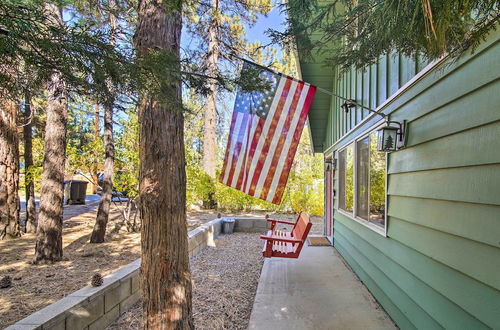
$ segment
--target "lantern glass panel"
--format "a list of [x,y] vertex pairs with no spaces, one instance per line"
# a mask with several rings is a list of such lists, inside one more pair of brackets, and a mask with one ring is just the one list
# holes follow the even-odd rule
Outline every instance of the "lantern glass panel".
[[395,151],[397,148],[397,130],[399,129],[392,127],[384,127],[378,131],[378,144],[377,149],[380,151]]

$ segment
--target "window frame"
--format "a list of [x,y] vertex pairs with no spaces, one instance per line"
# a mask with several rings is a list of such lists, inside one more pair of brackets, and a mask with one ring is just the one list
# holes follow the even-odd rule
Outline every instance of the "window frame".
[[[351,146],[353,147],[354,157],[354,170],[353,191],[354,195],[353,206],[353,211],[350,212],[340,208],[340,195],[336,210],[343,215],[351,219],[385,237],[387,237],[388,217],[388,171],[389,153],[385,153],[385,189],[384,226],[382,227],[362,218],[357,215],[358,193],[358,150],[357,145],[358,141],[362,140],[377,130],[385,125],[385,121],[382,120],[369,128],[341,148],[336,150],[337,157],[340,167],[340,160],[339,153]],[[341,192],[340,185],[341,181],[339,177],[337,191]]]

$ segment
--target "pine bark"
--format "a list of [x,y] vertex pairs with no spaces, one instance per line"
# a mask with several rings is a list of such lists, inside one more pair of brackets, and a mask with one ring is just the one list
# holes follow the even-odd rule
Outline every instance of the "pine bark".
[[0,95],[3,99],[0,103],[0,239],[13,238],[21,236],[19,221],[19,197],[18,193],[19,177],[19,142],[17,132],[17,108],[15,104],[7,98],[6,92],[2,91]]
[[[216,137],[217,115],[217,81],[213,79],[207,79],[209,91],[206,97],[206,101],[204,110],[204,124],[203,147],[202,167],[211,180],[215,180],[216,170]],[[215,14],[219,11],[219,0],[212,0],[211,4],[212,18],[208,28],[208,42],[207,65],[207,75],[210,77],[216,77],[218,74],[218,62],[220,49],[219,40],[219,35],[220,23]],[[213,194],[211,192],[203,202],[205,208],[211,209],[216,207]]]
[[[209,79],[208,82],[209,92],[206,98],[204,117],[203,157],[202,162],[203,169],[211,178],[215,179],[216,159],[216,134],[217,112],[216,104],[217,98],[217,81]],[[214,77],[218,75],[218,63],[220,46],[218,37],[220,24],[215,15],[212,15],[212,19],[208,28],[208,42],[207,65],[207,75],[210,77]],[[212,0],[211,6],[212,12],[215,13],[219,11],[219,0]]]
[[[105,160],[103,178],[103,188],[96,218],[96,222],[94,226],[90,241],[92,243],[100,243],[104,242],[107,224],[109,219],[109,214],[111,203],[113,184],[114,160],[113,118],[113,111],[114,99],[110,98],[104,105],[104,133],[105,155]],[[109,1],[109,8],[110,12],[109,17],[110,30],[111,30],[110,44],[115,47],[115,37],[117,26],[117,18],[115,14],[116,4],[114,0]],[[108,88],[112,90],[112,84],[108,80]]]
[[90,241],[92,243],[100,243],[104,242],[107,223],[109,218],[109,214],[111,202],[113,182],[114,160],[113,120],[113,104],[105,104],[104,125],[105,160],[103,178],[103,188],[96,218],[96,222],[94,226]]
[[[44,156],[39,217],[36,242],[34,263],[47,262],[55,262],[61,260],[63,255],[62,239],[65,161],[66,155],[66,136],[68,115],[67,100],[67,88],[60,72],[54,71],[51,75],[47,85],[48,99],[44,146]],[[46,9],[51,15],[51,24],[63,24],[61,10],[56,6],[50,3],[46,3]]]
[[[100,138],[100,105],[96,103],[95,108],[94,129],[94,137],[96,140]],[[91,173],[92,177],[92,188],[93,194],[96,194],[98,190],[98,170],[97,168]]]
[[[140,132],[139,152],[140,158],[140,195],[141,201],[139,207],[142,217],[142,249],[141,282],[143,290],[143,316],[145,329],[193,329],[191,301],[191,278],[189,266],[186,215],[186,183],[183,126],[184,118],[178,104],[181,100],[181,86],[179,81],[172,83],[170,88],[164,91],[164,95],[154,95],[150,92],[144,91],[140,96],[139,112]],[[168,51],[178,57],[180,56],[180,40],[182,25],[181,13],[182,1],[168,2],[169,6],[163,0],[140,0],[138,11],[138,24],[134,40],[139,56],[146,56],[150,49]]]
[[25,231],[29,233],[36,233],[37,221],[35,199],[35,190],[34,183],[30,175],[28,174],[33,165],[32,136],[32,117],[33,115],[31,105],[31,96],[29,92],[26,92],[25,97],[24,117],[26,122],[23,128],[24,148],[25,176],[25,185],[26,207],[26,218]]

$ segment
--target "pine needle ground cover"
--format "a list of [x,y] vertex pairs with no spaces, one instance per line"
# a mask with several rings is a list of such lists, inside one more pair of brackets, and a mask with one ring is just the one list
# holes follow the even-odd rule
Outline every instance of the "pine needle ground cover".
[[[50,265],[32,265],[36,234],[26,234],[15,240],[6,240],[0,241],[0,278],[6,275],[12,276],[12,286],[7,289],[0,289],[0,329],[12,324],[42,308],[89,284],[92,277],[96,272],[105,276],[140,257],[140,233],[129,233],[123,231],[107,236],[104,244],[88,244],[95,220],[97,204],[91,205],[76,205],[65,207],[63,234],[63,242],[64,252],[63,261]],[[116,221],[122,221],[119,213],[116,209],[110,213],[110,219],[109,228],[113,228]]]
[[[190,263],[193,281],[193,314],[196,329],[247,329],[253,304],[264,259],[261,254],[262,242],[259,238],[259,234],[237,232],[230,235],[221,235],[216,241],[216,247],[207,247],[199,254],[190,259]],[[115,323],[107,330],[142,329],[142,315],[141,302],[139,301]]]
[[[74,205],[65,207],[63,235],[64,260],[53,265],[32,265],[35,238],[35,234],[25,234],[20,239],[0,241],[0,278],[10,276],[12,282],[10,287],[0,290],[0,330],[16,322],[42,308],[89,284],[93,275],[97,273],[105,276],[140,257],[140,233],[129,233],[123,230],[113,234],[108,233],[122,219],[117,209],[112,208],[106,241],[102,244],[88,244],[96,216],[97,204],[91,205]],[[219,212],[202,210],[188,212],[187,217],[189,230],[216,218]],[[221,216],[246,217],[263,217],[269,213],[270,217],[282,220],[295,221],[296,214],[276,214],[263,211],[250,211],[248,212],[222,213]],[[261,257],[262,244],[256,235],[256,240],[250,239],[248,243],[242,238],[242,245],[249,244],[245,247],[247,254]],[[312,216],[311,220],[314,224],[311,230],[311,234],[322,234],[323,228],[323,217]],[[226,260],[237,260],[233,255]],[[259,274],[260,276],[260,266],[256,265]],[[226,282],[220,282],[221,288]],[[220,322],[214,318],[213,322]],[[220,262],[226,262],[222,258]]]
[[[12,324],[42,308],[89,284],[93,275],[97,273],[105,276],[140,257],[140,233],[131,233],[121,230],[116,233],[110,233],[115,224],[122,221],[120,214],[118,209],[112,208],[105,244],[88,244],[96,216],[97,204],[90,205],[76,205],[66,206],[64,212],[63,242],[64,250],[64,260],[53,265],[32,265],[35,241],[35,234],[26,234],[15,240],[0,240],[0,278],[10,276],[13,284],[8,288],[0,289],[0,329]],[[207,214],[196,214],[188,217],[189,230],[215,218],[218,215],[214,212]]]

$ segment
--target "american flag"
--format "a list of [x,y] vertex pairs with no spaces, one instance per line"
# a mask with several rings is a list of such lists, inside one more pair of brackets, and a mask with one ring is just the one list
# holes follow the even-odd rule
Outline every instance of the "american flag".
[[[277,204],[281,203],[282,196],[287,182],[289,173],[312,100],[316,91],[316,87],[302,81],[262,68],[258,76],[267,82],[268,88],[263,91],[246,92],[239,88],[236,96],[223,167],[220,177],[222,183],[255,197]],[[260,68],[254,64],[244,62],[243,70]]]

